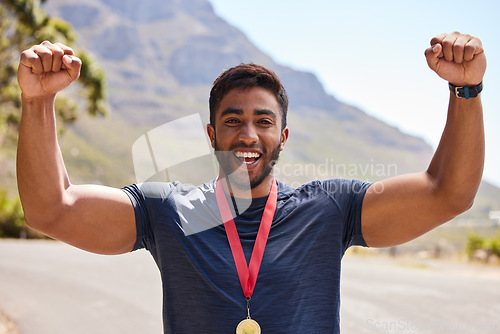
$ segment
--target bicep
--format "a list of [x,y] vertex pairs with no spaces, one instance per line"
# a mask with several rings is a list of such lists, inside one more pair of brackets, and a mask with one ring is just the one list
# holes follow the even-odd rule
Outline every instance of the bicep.
[[98,185],[72,185],[66,190],[61,210],[56,220],[45,233],[51,237],[87,251],[102,254],[118,254],[132,251],[136,238],[136,230],[134,208],[129,198],[122,190]]
[[414,239],[443,223],[453,218],[443,201],[446,201],[446,194],[441,194],[435,191],[436,187],[428,173],[427,172],[403,175],[374,183],[367,191],[362,206],[362,231],[366,244],[371,247],[388,247],[404,243]]

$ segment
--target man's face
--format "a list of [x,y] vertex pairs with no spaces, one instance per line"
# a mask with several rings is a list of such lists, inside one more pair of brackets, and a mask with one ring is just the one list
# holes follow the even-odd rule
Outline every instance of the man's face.
[[228,176],[232,184],[242,189],[250,187],[255,188],[268,178],[272,178],[271,171],[288,137],[288,129],[281,130],[281,112],[279,104],[273,94],[267,90],[259,87],[254,87],[246,89],[234,89],[224,96],[216,113],[214,128],[208,124],[207,129],[224,177]]

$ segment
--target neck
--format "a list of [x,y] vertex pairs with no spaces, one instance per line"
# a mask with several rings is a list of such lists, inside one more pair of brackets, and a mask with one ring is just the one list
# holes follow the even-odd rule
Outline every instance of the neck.
[[274,178],[272,171],[259,185],[254,188],[250,189],[246,187],[242,187],[235,183],[229,181],[231,180],[222,173],[219,174],[219,178],[221,181],[224,180],[221,184],[223,188],[225,193],[229,194],[234,197],[247,199],[254,198],[264,197],[269,195],[272,182]]

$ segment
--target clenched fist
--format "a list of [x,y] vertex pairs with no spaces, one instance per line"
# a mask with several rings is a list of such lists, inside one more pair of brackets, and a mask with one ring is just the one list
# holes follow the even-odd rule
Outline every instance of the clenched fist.
[[68,86],[72,82],[78,79],[82,63],[80,59],[74,55],[74,51],[69,47],[60,43],[52,43],[45,41],[40,44],[32,47],[22,52],[18,72],[18,81],[24,98],[32,99],[36,98],[51,97]]
[[429,67],[437,73],[442,78],[456,86],[471,86],[479,84],[482,80],[486,69],[486,59],[481,41],[475,37],[457,32],[449,34],[442,34],[433,38],[430,43],[431,47],[425,50],[425,54]]

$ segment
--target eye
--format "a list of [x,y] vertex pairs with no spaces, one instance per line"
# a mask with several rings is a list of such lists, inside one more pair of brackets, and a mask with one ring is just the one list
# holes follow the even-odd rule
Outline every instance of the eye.
[[272,120],[268,119],[261,119],[257,122],[260,124],[265,125],[272,125],[274,124]]
[[240,120],[235,118],[229,118],[223,123],[228,124],[239,124],[240,122]]

